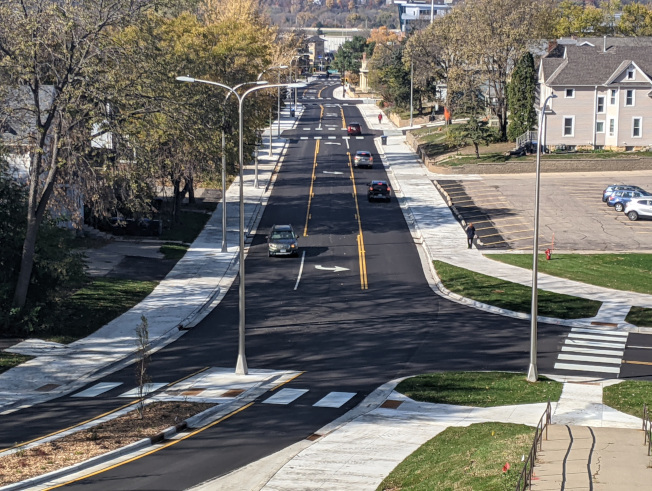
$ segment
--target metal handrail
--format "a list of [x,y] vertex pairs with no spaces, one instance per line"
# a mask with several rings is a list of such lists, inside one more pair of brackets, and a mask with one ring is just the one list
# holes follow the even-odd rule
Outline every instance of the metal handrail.
[[650,415],[649,410],[647,404],[644,404],[643,412],[642,425],[642,429],[644,433],[644,442],[648,447],[648,455],[650,457],[652,448],[652,423],[650,420]]
[[514,491],[521,491],[526,490],[532,479],[537,452],[541,450],[544,431],[545,433],[545,439],[548,440],[548,426],[551,422],[551,404],[549,399],[544,413],[541,417],[537,425],[535,432],[534,440],[516,486]]

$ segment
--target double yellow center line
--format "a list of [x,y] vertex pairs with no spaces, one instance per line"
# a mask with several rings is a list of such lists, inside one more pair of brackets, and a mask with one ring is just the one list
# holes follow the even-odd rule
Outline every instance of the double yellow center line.
[[352,162],[350,152],[347,152],[349,160],[350,173],[353,189],[353,194],[356,210],[356,217],[358,225],[357,245],[358,249],[360,275],[361,289],[366,290],[368,289],[368,284],[366,262],[366,258],[363,234],[359,208],[358,199]]
[[316,177],[317,157],[320,147],[320,140],[316,140],[316,145],[310,185],[308,206],[303,235],[304,237],[308,235],[308,225],[311,215],[310,211],[312,198],[314,197],[314,184]]

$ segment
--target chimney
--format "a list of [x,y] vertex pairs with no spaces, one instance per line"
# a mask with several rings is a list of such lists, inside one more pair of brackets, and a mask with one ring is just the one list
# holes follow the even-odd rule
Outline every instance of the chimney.
[[554,40],[548,41],[548,48],[547,52],[549,53],[557,47],[557,41],[556,39]]

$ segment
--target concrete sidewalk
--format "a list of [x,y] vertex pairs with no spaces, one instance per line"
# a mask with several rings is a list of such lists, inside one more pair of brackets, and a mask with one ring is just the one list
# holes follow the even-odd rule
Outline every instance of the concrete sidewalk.
[[[133,309],[87,338],[67,346],[38,344],[30,341],[15,346],[13,351],[43,355],[0,375],[0,415],[72,391],[125,365],[135,348],[134,330],[143,315],[147,316],[155,349],[159,349],[183,334],[178,326],[191,327],[201,320],[223,297],[237,274],[238,215],[236,206],[239,190],[237,180],[227,193],[229,252],[221,253],[221,205],[185,256],[147,299]],[[200,489],[265,489],[269,490],[318,489],[374,489],[392,469],[421,444],[451,425],[462,426],[481,421],[498,421],[536,424],[543,413],[543,405],[533,405],[482,409],[416,403],[393,391],[396,381],[381,387],[353,411],[324,428],[316,442],[303,442],[219,480],[204,484]],[[370,128],[383,130],[388,137],[387,145],[382,145],[378,137],[376,143],[415,241],[427,259],[426,276],[437,275],[432,268],[432,258],[527,285],[532,275],[529,271],[495,262],[475,250],[467,250],[464,231],[435,187],[436,175],[428,172],[405,143],[405,136],[385,118],[378,124],[378,106],[366,103],[358,105]],[[555,406],[553,422],[605,427],[639,428],[640,420],[611,410],[602,404],[601,394],[580,392],[584,385],[567,383],[561,400]],[[652,296],[639,296],[558,279],[540,277],[539,288],[604,301],[607,306],[623,307],[606,309],[601,319],[610,319],[622,329],[632,329],[623,322],[623,311],[630,305],[652,306]],[[260,188],[253,188],[253,168],[247,167],[245,174],[245,213],[249,239],[254,234],[272,185],[275,167],[284,153],[284,142],[274,142],[272,157],[261,151],[259,170]],[[455,300],[493,311],[497,310],[452,295],[439,285],[439,293]],[[291,128],[296,120],[288,117],[289,108],[283,112],[283,128]],[[591,319],[577,321],[581,325],[591,325]],[[601,387],[608,382],[598,380],[593,387]],[[501,310],[503,315],[516,315]]]

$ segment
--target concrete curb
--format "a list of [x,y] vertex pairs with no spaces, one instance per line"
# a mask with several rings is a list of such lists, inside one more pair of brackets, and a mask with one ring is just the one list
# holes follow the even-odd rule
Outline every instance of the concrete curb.
[[[380,142],[380,138],[375,138],[376,147],[393,189],[395,190],[395,196],[398,200],[405,219],[418,249],[423,252],[428,263],[428,268],[434,280],[434,284],[430,285],[435,293],[454,302],[499,315],[520,319],[530,319],[532,315],[500,308],[461,296],[446,289],[438,275],[433,263],[433,259],[428,248],[423,246],[423,236],[413,215],[408,201],[403,193],[391,167],[385,156],[384,146]],[[543,316],[537,316],[538,322],[569,327],[589,327],[599,330],[599,326],[592,325],[590,321],[552,318]],[[450,199],[444,190],[435,181],[435,185],[458,220],[464,225],[465,223],[455,208],[451,204]],[[652,332],[652,328],[633,327],[625,330],[631,332]],[[420,161],[419,165],[423,165]]]

